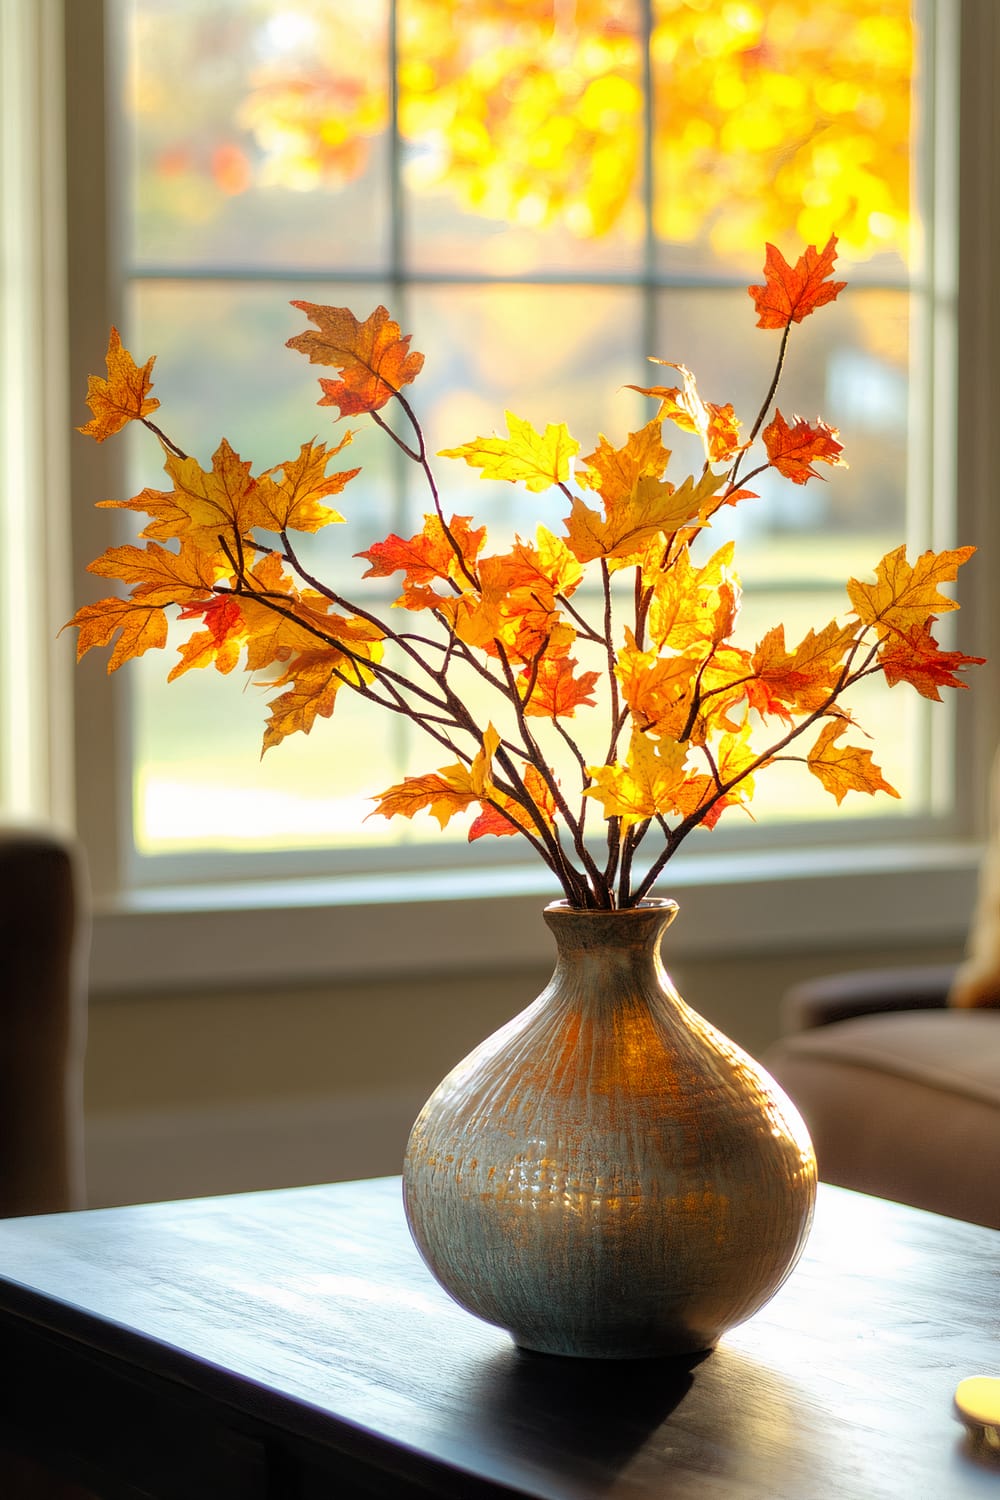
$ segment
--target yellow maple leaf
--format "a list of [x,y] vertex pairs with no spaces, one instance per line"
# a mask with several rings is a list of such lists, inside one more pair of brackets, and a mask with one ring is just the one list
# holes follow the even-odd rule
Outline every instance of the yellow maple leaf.
[[578,497],[574,497],[570,516],[565,521],[569,546],[582,564],[600,557],[630,558],[649,538],[658,533],[670,534],[682,527],[700,524],[703,508],[725,481],[723,476],[706,471],[698,480],[689,475],[679,487],[650,475],[641,477],[626,497],[606,507],[604,516],[590,508]]
[[492,777],[492,762],[500,741],[500,736],[491,721],[484,734],[482,745],[473,761],[468,773],[471,790],[478,799],[488,798],[494,789]]
[[[258,504],[258,482],[251,475],[249,462],[241,460],[224,438],[213,456],[212,469],[207,471],[192,457],[170,453],[163,467],[175,486],[170,492],[147,488],[131,500],[98,502],[101,507],[125,509],[147,513],[152,519],[141,533],[142,537],[169,539],[183,537],[206,552],[220,551],[219,535],[227,537],[231,543],[238,537],[247,537],[255,525],[272,526],[273,516]],[[264,489],[265,495],[273,481],[266,479]]]
[[602,433],[594,452],[582,460],[584,467],[579,476],[580,482],[600,494],[606,506],[613,506],[627,500],[642,477],[662,478],[669,463],[670,453],[663,445],[661,423],[655,419],[638,431],[630,434],[624,447],[615,448]]
[[873,794],[882,790],[897,799],[900,793],[883,778],[880,768],[875,765],[870,751],[851,745],[838,746],[835,742],[847,727],[847,721],[838,716],[825,724],[808,756],[808,768],[834,797],[839,805],[848,791],[853,790]]
[[130,421],[144,418],[159,407],[159,400],[148,395],[152,384],[150,374],[156,357],[152,357],[142,366],[137,366],[131,354],[123,347],[118,329],[112,326],[106,356],[107,378],[91,375],[88,379],[87,403],[93,414],[91,421],[77,429],[101,442],[119,431]]
[[481,469],[481,478],[524,483],[529,491],[540,492],[558,483],[564,483],[570,478],[570,460],[579,450],[579,444],[570,434],[564,423],[547,425],[544,434],[538,433],[530,423],[507,410],[508,437],[479,437],[456,448],[441,450],[439,456],[463,459],[472,467]]
[[658,814],[668,814],[676,808],[676,795],[686,776],[685,766],[687,746],[668,739],[656,744],[647,734],[634,730],[625,762],[586,768],[592,781],[583,794],[600,802],[606,819],[618,817],[623,831]]
[[[648,613],[648,626],[651,637],[660,646],[668,646],[674,650],[685,650],[697,641],[721,639],[720,628],[729,635],[740,596],[739,581],[732,567],[735,545],[731,540],[717,550],[703,566],[695,568],[686,549],[679,552],[666,569],[658,568],[643,575],[653,590]],[[729,629],[724,629],[724,613],[732,617]]]
[[241,459],[224,438],[213,455],[211,470],[206,470],[192,457],[179,458],[170,454],[164,468],[175,483],[171,501],[184,518],[178,524],[175,534],[182,535],[209,552],[218,551],[220,534],[229,538],[246,537],[257,522],[256,480],[252,477],[250,463]]
[[882,639],[894,631],[905,635],[915,626],[922,626],[929,616],[956,609],[958,603],[939,591],[937,584],[954,581],[959,567],[976,551],[975,547],[968,546],[936,553],[925,551],[912,566],[906,560],[904,544],[882,557],[875,570],[876,584],[848,580],[847,589],[855,613],[867,625],[874,627]]
[[168,540],[176,539],[188,526],[188,515],[176,502],[174,491],[161,491],[147,486],[136,496],[127,500],[105,500],[96,502],[96,508],[112,508],[144,513],[152,519],[139,533],[140,538],[154,538]]
[[302,444],[297,458],[270,469],[259,478],[253,492],[249,518],[251,526],[276,532],[291,530],[313,533],[330,523],[343,522],[343,515],[321,502],[332,495],[339,494],[361,470],[356,468],[327,475],[326,468],[330,460],[352,441],[353,434],[349,432],[333,450],[315,440]]

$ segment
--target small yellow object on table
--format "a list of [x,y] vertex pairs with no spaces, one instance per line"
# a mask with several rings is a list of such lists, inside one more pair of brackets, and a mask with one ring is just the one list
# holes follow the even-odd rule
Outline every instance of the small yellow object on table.
[[965,1379],[960,1382],[955,1393],[955,1406],[958,1414],[976,1443],[1000,1455],[1000,1378],[979,1376]]

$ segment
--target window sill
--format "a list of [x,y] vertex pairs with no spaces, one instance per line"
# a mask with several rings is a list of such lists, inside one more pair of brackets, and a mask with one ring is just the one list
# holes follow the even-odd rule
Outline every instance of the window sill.
[[[544,867],[517,867],[495,870],[278,881],[137,891],[96,907],[90,981],[94,993],[313,982],[546,965],[553,959],[552,939],[540,918],[541,907],[557,894]],[[863,951],[910,943],[963,945],[973,910],[981,849],[972,843],[937,843],[922,845],[879,845],[735,856],[706,856],[677,864],[660,890],[676,896],[683,911],[668,941],[675,960],[843,948],[846,963],[863,962]]]

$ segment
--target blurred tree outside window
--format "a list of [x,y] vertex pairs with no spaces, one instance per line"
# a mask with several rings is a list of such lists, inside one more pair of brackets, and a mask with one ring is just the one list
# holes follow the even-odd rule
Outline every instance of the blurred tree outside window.
[[[756,328],[745,286],[760,277],[766,240],[792,258],[835,233],[848,290],[832,316],[795,331],[785,381],[796,410],[839,427],[850,469],[806,490],[770,475],[755,506],[737,517],[746,640],[781,620],[792,637],[843,609],[843,584],[905,536],[929,546],[922,448],[932,385],[919,368],[935,306],[928,229],[931,94],[925,2],[844,0],[312,0],[109,0],[120,128],[115,176],[128,345],[141,360],[156,352],[156,389],[169,432],[204,461],[223,434],[257,468],[278,462],[314,433],[329,438],[329,412],[316,409],[315,372],[283,345],[301,322],[289,299],[348,305],[362,318],[382,301],[427,357],[414,397],[434,452],[498,427],[508,406],[538,425],[563,420],[585,445],[602,432],[619,442],[653,412],[628,385],[649,383],[647,355],[689,364],[706,399],[732,403],[751,420],[763,396],[775,349]],[[140,855],[334,847],[359,852],[442,838],[435,825],[365,822],[371,794],[409,770],[427,770],[428,747],[341,694],[334,719],[259,759],[263,690],[199,673],[166,687],[170,660],[150,652],[130,680],[135,842]],[[918,698],[885,700],[857,705],[903,802],[834,809],[836,819],[916,818],[932,810],[931,741]],[[363,470],[337,540],[339,558],[417,520],[424,503],[373,429],[354,441]],[[502,533],[560,520],[538,497],[486,489],[464,466],[438,460],[445,503]],[[760,791],[754,813],[775,826],[831,816],[823,791],[791,773]],[[156,450],[138,440],[130,450],[131,484],[159,484]],[[316,539],[315,567],[341,568]]]

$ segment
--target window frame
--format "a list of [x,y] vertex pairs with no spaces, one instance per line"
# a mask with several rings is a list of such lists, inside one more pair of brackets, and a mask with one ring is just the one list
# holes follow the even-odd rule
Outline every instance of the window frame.
[[[500,863],[491,871],[429,869],[387,874],[300,877],[129,890],[122,879],[129,814],[127,781],[106,770],[127,760],[128,730],[119,696],[93,653],[74,672],[77,825],[88,854],[96,906],[93,980],[98,989],[391,972],[398,963],[370,933],[371,911],[385,901],[397,907],[398,947],[408,968],[517,964],[550,956],[541,923],[531,919],[552,889],[546,871],[520,862]],[[1000,734],[1000,710],[983,675],[954,705],[956,817],[943,835],[907,844],[898,827],[876,843],[863,825],[821,850],[770,848],[752,853],[692,855],[673,868],[669,885],[686,907],[671,947],[685,955],[715,951],[721,909],[732,953],[850,941],[863,948],[898,940],[961,941],[972,906],[989,763]],[[989,453],[977,439],[995,421],[1000,320],[992,271],[1000,137],[991,87],[1000,61],[1000,19],[991,0],[940,0],[934,49],[942,80],[947,78],[952,19],[959,15],[957,80],[950,97],[938,80],[937,107],[958,112],[958,150],[944,142],[935,163],[935,221],[946,226],[959,214],[958,259],[937,248],[932,273],[958,296],[956,446],[933,445],[934,480],[956,485],[958,535],[977,540],[981,584],[967,583],[957,624],[958,645],[996,660],[1000,642],[1000,611],[991,608],[985,570],[997,555],[1000,521],[989,502],[993,483]],[[63,23],[66,57],[67,283],[70,327],[68,389],[80,393],[115,312],[114,236],[106,220],[103,121],[93,106],[104,81],[102,0],[45,0],[44,11]],[[94,498],[115,492],[107,450],[74,434],[68,441],[75,578],[107,543],[107,517],[93,509]],[[59,710],[69,695],[54,685],[48,712],[50,744],[57,741]],[[933,367],[949,358],[947,331],[937,327],[927,353]],[[62,651],[48,677],[56,685],[67,655]],[[58,435],[50,430],[45,443],[58,453]],[[953,538],[931,538],[932,546],[950,545]]]
[[17,0],[0,0],[0,202],[0,436],[0,480],[4,502],[0,523],[0,769],[0,806],[9,819],[49,818],[68,829],[73,823],[72,717],[70,707],[71,662],[55,637],[72,599],[72,569],[65,502],[68,484],[66,434],[69,407],[65,360],[67,338],[64,143],[64,120],[59,90],[48,92],[52,75],[61,76],[62,15],[56,0],[29,5]]

